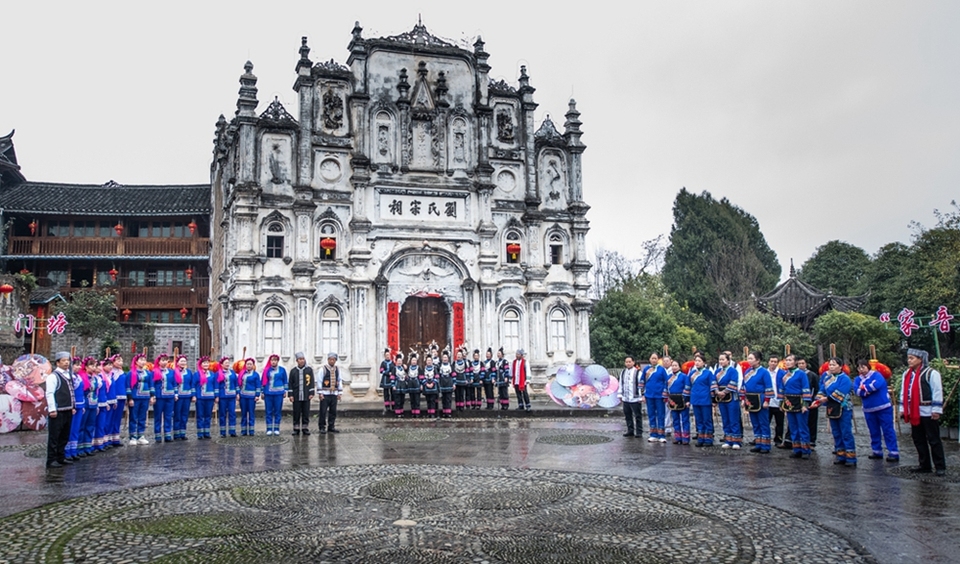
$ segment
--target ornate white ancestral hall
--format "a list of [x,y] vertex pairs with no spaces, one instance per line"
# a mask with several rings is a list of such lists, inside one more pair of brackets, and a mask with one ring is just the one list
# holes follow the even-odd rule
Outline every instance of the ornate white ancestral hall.
[[434,36],[419,22],[409,33],[366,39],[359,24],[354,27],[345,64],[331,59],[314,64],[304,36],[294,84],[299,106],[291,112],[276,98],[260,113],[253,63],[245,63],[235,117],[218,119],[211,173],[214,241],[211,259],[211,320],[214,348],[239,357],[243,351],[261,361],[275,352],[288,364],[296,351],[304,351],[312,363],[324,362],[327,352],[336,352],[353,397],[369,392],[384,348],[408,350],[435,340],[445,348],[467,343],[472,349],[525,348],[535,386],[565,364],[589,361],[589,268],[584,241],[589,228],[582,191],[580,115],[571,99],[561,133],[549,118],[535,124],[534,88],[524,66],[516,83],[491,78],[485,43],[478,37],[470,49]]

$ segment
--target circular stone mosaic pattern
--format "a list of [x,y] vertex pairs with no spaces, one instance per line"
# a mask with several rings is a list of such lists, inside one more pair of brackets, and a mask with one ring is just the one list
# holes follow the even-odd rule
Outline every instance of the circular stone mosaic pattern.
[[595,445],[610,442],[614,439],[605,436],[584,434],[556,434],[554,435],[542,435],[537,438],[535,442],[546,444],[572,446]]
[[[38,562],[285,563],[391,563],[584,564],[614,562],[666,563],[671,562],[873,562],[872,557],[843,537],[795,515],[728,495],[630,478],[541,470],[415,465],[327,467],[202,478],[75,499],[0,519],[0,544],[5,562]],[[791,535],[770,534],[771,524]]]
[[895,476],[899,478],[934,483],[950,482],[951,483],[960,483],[960,472],[955,468],[947,467],[946,475],[942,477],[935,476],[933,473],[925,473],[921,474],[911,472],[912,466],[896,466],[887,468],[886,472],[891,475]]
[[217,444],[228,446],[246,447],[253,446],[271,446],[284,444],[288,442],[287,438],[280,436],[255,435],[253,436],[222,437],[216,439]]
[[428,442],[439,441],[447,439],[450,436],[442,431],[426,430],[406,430],[382,434],[378,437],[382,440],[388,442]]

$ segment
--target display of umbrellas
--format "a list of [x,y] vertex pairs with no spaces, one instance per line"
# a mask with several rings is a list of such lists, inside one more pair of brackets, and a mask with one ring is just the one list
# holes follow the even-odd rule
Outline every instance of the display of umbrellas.
[[562,406],[586,409],[597,407],[605,409],[611,409],[617,407],[620,402],[617,393],[619,386],[617,378],[611,377],[605,367],[596,364],[590,365],[584,368],[576,364],[568,364],[559,368],[556,376],[547,383],[546,390],[553,401]]
[[47,417],[44,384],[47,375],[52,372],[52,366],[44,356],[27,354],[19,357],[10,365],[0,366],[0,433],[6,433],[20,429],[41,430],[46,427]]

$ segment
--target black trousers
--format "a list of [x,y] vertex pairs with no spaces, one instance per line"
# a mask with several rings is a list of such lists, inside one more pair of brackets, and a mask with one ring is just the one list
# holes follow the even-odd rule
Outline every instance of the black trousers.
[[411,413],[415,415],[420,415],[420,392],[408,392],[410,400],[411,409]]
[[465,401],[465,385],[461,384],[455,385],[454,395],[455,393],[455,402],[458,409],[462,409]]
[[453,391],[442,391],[441,394],[441,406],[444,413],[448,413],[452,410]]
[[438,401],[438,394],[434,393],[435,394],[424,394],[425,402],[426,400],[427,411],[430,416],[436,414],[437,407]]
[[919,456],[919,466],[924,469],[931,469],[931,454],[934,467],[939,470],[945,470],[946,467],[944,451],[940,436],[940,428],[939,421],[934,420],[930,417],[920,417],[920,424],[911,427],[911,435]]
[[293,429],[295,430],[308,429],[309,425],[310,404],[310,400],[293,400]]
[[73,416],[71,411],[58,411],[57,416],[48,418],[48,438],[47,459],[46,464],[49,465],[54,462],[62,463],[64,459],[65,448],[68,441]]
[[514,388],[518,401],[518,409],[530,409],[531,405],[527,388],[526,386],[521,389],[520,387],[515,385]]
[[322,395],[320,404],[318,425],[320,430],[327,429],[331,430],[335,429],[335,425],[337,410],[338,396],[334,395]]
[[808,409],[808,426],[810,438],[810,443],[815,445],[817,438],[817,432],[819,424],[819,408]]
[[509,403],[509,384],[497,385],[498,397],[502,408],[507,408]]
[[638,402],[623,402],[622,404],[628,433],[633,433],[638,436],[643,433],[641,406],[641,402],[637,401]]
[[779,443],[783,441],[784,437],[784,412],[778,407],[769,407],[769,413],[771,421],[775,421],[775,432],[773,433],[774,443]]
[[483,384],[485,398],[488,409],[492,409],[494,405],[495,401],[494,389],[494,385],[492,381],[488,381]]

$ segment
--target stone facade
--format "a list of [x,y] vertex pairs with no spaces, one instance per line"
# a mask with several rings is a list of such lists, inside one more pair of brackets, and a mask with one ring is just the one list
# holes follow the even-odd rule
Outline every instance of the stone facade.
[[589,227],[582,192],[580,115],[571,99],[562,134],[548,118],[536,127],[534,90],[524,66],[517,85],[490,80],[484,42],[478,38],[470,51],[430,34],[421,23],[402,35],[366,40],[358,23],[353,29],[346,66],[332,60],[314,64],[304,37],[293,87],[300,99],[295,118],[276,99],[258,114],[257,81],[250,61],[244,67],[235,118],[218,120],[211,174],[214,243],[211,255],[211,318],[214,347],[239,357],[244,351],[261,361],[274,352],[290,363],[294,352],[304,351],[312,362],[320,362],[330,349],[337,352],[354,396],[376,386],[375,374],[385,345],[406,352],[436,341],[445,348],[465,341],[470,348],[526,349],[536,383],[563,364],[589,360],[589,268],[584,242]]

